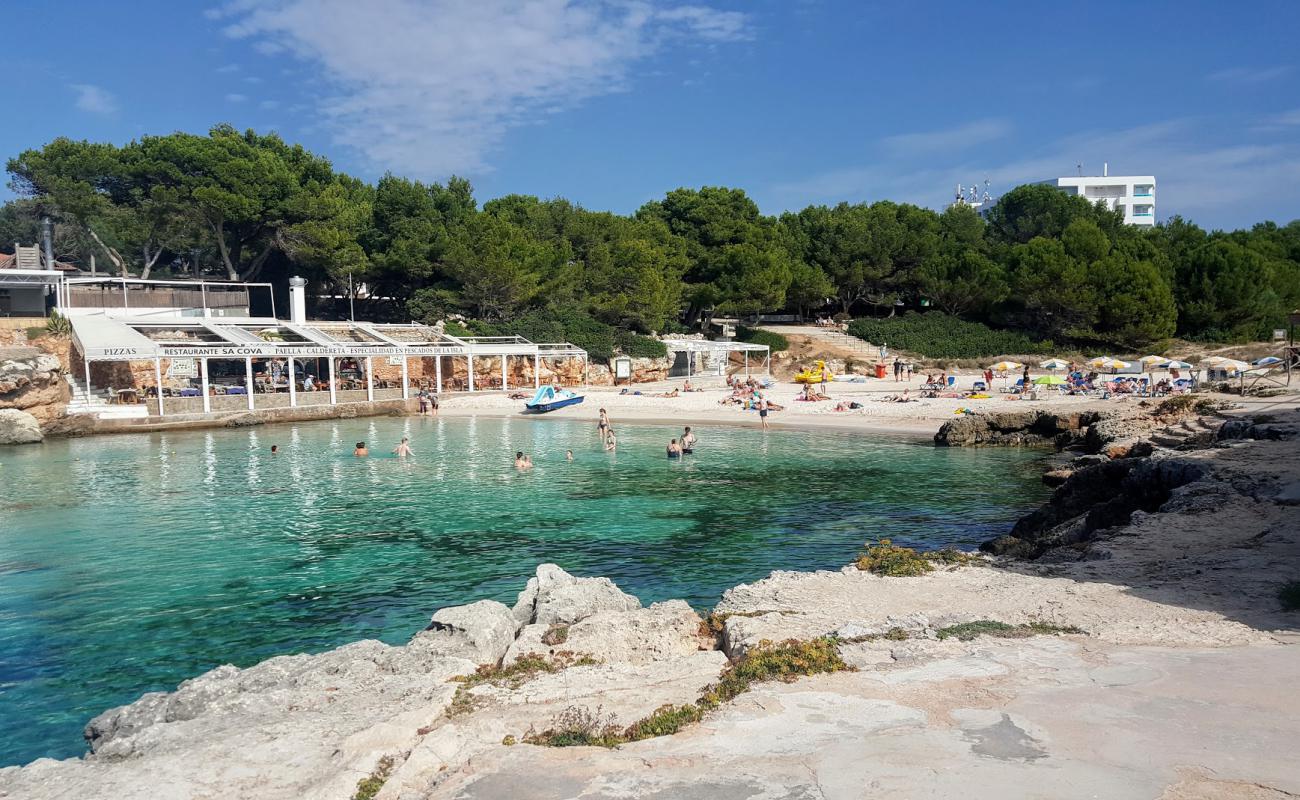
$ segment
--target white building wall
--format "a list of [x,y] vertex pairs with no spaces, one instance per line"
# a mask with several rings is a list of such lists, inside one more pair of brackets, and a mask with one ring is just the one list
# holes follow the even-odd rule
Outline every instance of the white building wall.
[[1063,177],[1046,182],[1063,190],[1082,197],[1093,203],[1103,201],[1109,209],[1123,211],[1125,223],[1140,226],[1154,226],[1156,218],[1155,203],[1155,176],[1093,176]]

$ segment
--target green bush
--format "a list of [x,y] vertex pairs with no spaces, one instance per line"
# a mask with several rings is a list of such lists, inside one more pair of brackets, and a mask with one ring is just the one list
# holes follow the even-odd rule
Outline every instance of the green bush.
[[619,350],[625,355],[635,358],[662,358],[667,356],[667,346],[660,340],[646,336],[640,335],[630,331],[617,331],[616,336],[616,343]]
[[1051,341],[1037,342],[1021,333],[994,329],[980,323],[968,321],[939,312],[909,312],[903,316],[884,319],[859,318],[849,324],[848,333],[877,345],[885,344],[896,350],[903,350],[934,358],[982,358],[1015,354],[1048,354],[1055,348]]
[[771,352],[779,352],[788,350],[790,343],[787,337],[770,331],[740,326],[737,333],[737,340],[742,342],[769,346]]

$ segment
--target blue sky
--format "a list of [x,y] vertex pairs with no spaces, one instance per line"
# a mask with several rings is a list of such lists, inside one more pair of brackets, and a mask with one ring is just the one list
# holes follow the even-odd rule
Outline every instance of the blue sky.
[[546,0],[238,0],[226,3],[138,0],[125,4],[49,0],[6,7],[6,123],[0,130],[0,153],[7,157],[61,135],[122,143],[143,134],[204,130],[218,122],[277,131],[369,180],[387,170],[429,180],[457,173],[472,179],[480,200],[512,192],[567,197],[587,207],[627,212],[677,186],[742,186],[769,214],[814,203],[891,199],[941,207],[955,184],[990,181],[995,192],[1023,182],[1084,172],[1157,175],[1159,217],[1180,213],[1206,226],[1228,228],[1300,216],[1300,2],[1262,2],[1243,7],[1221,2],[922,2]]

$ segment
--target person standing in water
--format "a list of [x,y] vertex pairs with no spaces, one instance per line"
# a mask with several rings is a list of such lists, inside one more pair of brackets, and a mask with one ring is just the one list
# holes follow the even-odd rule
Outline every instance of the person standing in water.
[[571,449],[566,451],[566,460],[572,462],[574,459],[573,455],[573,451]]
[[674,459],[678,458],[682,455],[683,449],[676,439],[672,439],[666,449],[668,459]]
[[414,454],[409,445],[409,437],[403,437],[400,443],[393,451],[394,454],[400,458],[404,457],[413,456]]
[[758,405],[760,420],[760,426],[762,430],[768,430],[769,426],[767,418],[769,410],[769,402],[766,396],[760,395],[759,403]]
[[604,444],[604,449],[607,451],[615,451],[617,446],[617,440],[612,428],[607,427],[606,430]]
[[353,454],[356,457],[368,457],[368,449],[364,440],[356,443]]
[[278,445],[272,445],[270,451],[272,455],[277,455],[278,453]]
[[603,439],[607,439],[607,434],[611,429],[610,423],[606,409],[602,408],[599,409],[598,428],[598,432]]
[[686,426],[680,442],[681,446],[681,453],[688,454],[692,453],[697,440],[696,436],[694,435],[690,426]]

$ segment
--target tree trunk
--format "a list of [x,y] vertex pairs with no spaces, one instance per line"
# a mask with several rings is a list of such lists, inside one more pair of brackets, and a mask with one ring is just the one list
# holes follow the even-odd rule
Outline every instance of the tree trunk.
[[276,246],[276,241],[273,239],[267,246],[250,264],[248,269],[240,275],[239,280],[248,281],[252,280],[259,275],[265,263],[272,251]]
[[97,244],[102,248],[112,264],[117,268],[120,277],[132,277],[124,261],[118,252],[104,243],[95,231],[87,225],[85,226],[88,233]]
[[161,255],[163,249],[160,245],[150,256],[150,247],[146,243],[143,248],[143,267],[141,275],[141,279],[148,279],[152,269]]
[[224,237],[224,220],[212,224],[218,249],[223,263],[227,271],[228,279],[232,281],[240,280],[238,272],[233,265],[228,247]]

